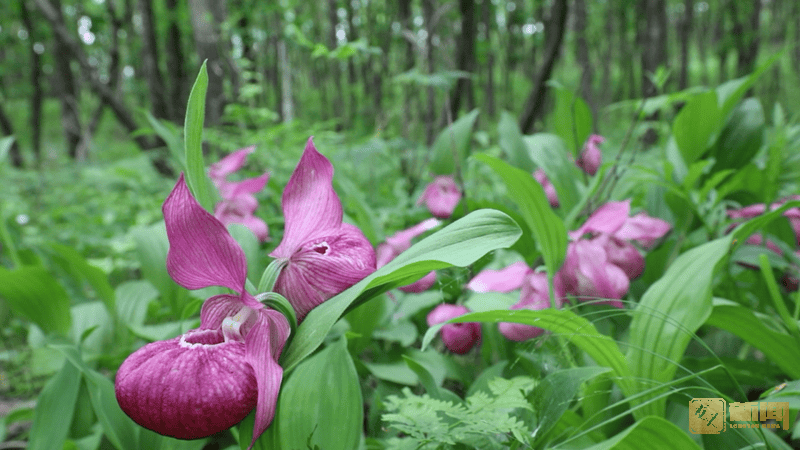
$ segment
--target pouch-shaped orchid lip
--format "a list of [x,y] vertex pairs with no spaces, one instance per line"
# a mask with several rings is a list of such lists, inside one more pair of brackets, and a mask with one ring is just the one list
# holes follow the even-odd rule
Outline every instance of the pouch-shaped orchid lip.
[[160,434],[182,439],[196,439],[206,437],[229,428],[242,420],[257,404],[257,385],[254,371],[245,359],[245,342],[225,342],[219,330],[202,330],[198,329],[169,340],[150,343],[130,355],[123,363],[117,373],[115,387],[117,400],[123,411],[139,424]]

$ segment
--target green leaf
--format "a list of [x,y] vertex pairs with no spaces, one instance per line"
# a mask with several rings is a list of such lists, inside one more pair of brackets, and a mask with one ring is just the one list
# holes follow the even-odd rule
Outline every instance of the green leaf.
[[186,156],[184,151],[182,151],[183,147],[181,137],[176,125],[166,120],[162,121],[154,117],[149,111],[145,111],[146,116],[148,121],[155,132],[166,144],[171,155],[179,165],[182,171],[186,171]]
[[542,439],[558,421],[567,409],[583,383],[599,375],[610,371],[608,367],[587,366],[585,367],[575,367],[550,373],[537,385],[531,395],[533,410],[536,417],[536,427],[532,434]]
[[[102,302],[96,301],[77,304],[71,307],[71,314],[72,320],[71,335],[73,342],[80,343],[82,348],[89,354],[95,355],[101,354],[105,346],[111,342],[113,331],[113,325],[111,316]],[[85,340],[81,339],[85,333],[93,329],[95,330],[86,336]]]
[[459,118],[444,130],[440,134],[434,142],[431,149],[432,156],[429,166],[432,173],[438,175],[451,175],[455,172],[456,164],[463,168],[464,164],[470,145],[473,127],[478,115],[479,111],[476,109]]
[[533,234],[538,247],[542,254],[550,277],[554,275],[563,262],[566,253],[567,241],[567,233],[561,220],[551,209],[542,187],[530,174],[511,166],[500,160],[485,154],[477,154],[475,158],[491,167],[503,180],[506,185],[509,195],[519,208],[522,215]]
[[[800,378],[800,349],[793,338],[787,333],[775,331],[779,328],[772,318],[758,313],[749,308],[743,307],[737,303],[722,299],[714,298],[713,303],[713,309],[705,324],[725,330],[741,338],[746,342],[763,352],[767,359],[778,366],[788,375],[794,379]],[[773,326],[767,326],[770,322]]]
[[569,151],[561,138],[553,134],[543,133],[538,133],[531,136],[526,136],[524,140],[532,160],[545,172],[557,193],[561,211],[570,211],[579,201],[581,197],[576,180],[582,180],[584,176],[569,156]]
[[37,266],[23,266],[13,270],[8,270],[0,266],[0,294],[7,302],[13,312],[20,315],[33,322],[46,333],[57,333],[63,336],[67,336],[70,330],[71,319],[70,312],[70,302],[66,292],[45,268]]
[[281,363],[285,370],[289,371],[319,346],[335,322],[353,305],[357,305],[391,289],[407,284],[408,279],[421,276],[431,270],[454,266],[467,266],[490,251],[510,246],[519,238],[521,233],[516,223],[505,214],[492,210],[480,210],[471,213],[417,243],[392,261],[347,290],[323,303],[310,312],[298,328],[297,334],[282,356]]
[[[631,376],[628,364],[614,340],[607,336],[598,332],[592,323],[570,311],[550,308],[538,311],[528,310],[506,310],[471,313],[452,319],[445,323],[480,322],[493,323],[508,322],[517,323],[539,327],[559,335],[587,353],[596,363],[602,366],[611,368],[617,378],[615,380],[625,393],[632,392]],[[422,345],[423,350],[429,344],[443,324],[438,324],[428,329],[423,338]]]
[[445,401],[449,401],[457,404],[461,402],[461,399],[451,391],[440,387],[432,375],[423,365],[406,355],[402,355],[402,357],[408,367],[417,375],[427,394],[433,398]]
[[85,279],[92,287],[95,291],[98,298],[102,300],[109,312],[113,312],[115,308],[115,298],[114,291],[109,282],[106,274],[100,269],[90,264],[84,259],[82,255],[72,248],[58,243],[51,243],[50,246],[57,254],[62,267],[71,273],[73,277],[77,280]]
[[638,421],[612,438],[587,448],[585,450],[637,450],[643,448],[655,450],[692,449],[700,450],[699,446],[682,430],[674,424],[661,417],[649,416]]
[[733,112],[721,133],[711,153],[716,160],[715,170],[730,169],[739,169],[748,164],[756,155],[763,144],[766,125],[763,109],[760,102],[754,98],[749,98],[742,102]]
[[499,141],[499,145],[504,152],[510,164],[529,173],[535,171],[535,166],[530,156],[522,134],[515,118],[508,111],[502,111],[500,121],[498,127]]
[[27,448],[33,450],[45,450],[60,449],[67,437],[69,432],[81,382],[80,372],[71,362],[66,362],[56,375],[48,381],[38,397],[30,433],[30,437]]
[[755,83],[762,74],[775,62],[783,56],[785,50],[780,50],[774,54],[769,58],[751,74],[722,84],[716,88],[717,96],[719,100],[720,117],[722,120],[726,119],[731,112],[747,92]]
[[0,139],[0,163],[4,162],[15,140],[14,136],[7,136]]
[[169,243],[163,221],[147,227],[136,227],[131,230],[131,234],[135,242],[141,270],[144,277],[149,282],[159,291],[161,298],[167,302],[173,309],[173,314],[179,314],[184,300],[188,297],[188,291],[183,288],[173,281],[166,270],[166,258],[169,247]]
[[[645,292],[632,315],[627,356],[633,376],[640,380],[638,392],[650,389],[655,385],[666,383],[671,380],[694,332],[704,323],[711,313],[711,285],[716,267],[727,253],[734,237],[729,235],[694,248],[682,254],[671,264],[666,273]],[[649,415],[663,417],[665,413],[666,399],[661,397],[662,390],[652,390],[648,395],[635,399],[635,404],[647,403],[633,413],[640,419]]]
[[71,366],[75,367],[83,374],[93,407],[96,415],[103,428],[106,437],[118,450],[136,450],[140,448],[138,444],[138,432],[140,427],[136,424],[122,411],[117,402],[113,383],[107,378],[89,367],[84,361],[79,350],[72,344],[51,344],[50,346],[64,354]]
[[717,94],[712,90],[692,97],[683,108],[675,119],[673,126],[673,135],[684,161],[687,166],[694,162],[704,154],[712,139],[719,131],[721,124],[720,110],[717,105]]
[[[363,401],[357,373],[352,360],[347,350],[346,340],[341,339],[300,364],[288,378],[281,390],[275,420],[271,427],[277,427],[282,448],[291,449],[305,449],[309,443],[312,449],[315,445],[328,450],[351,450],[357,448],[361,438],[363,423]],[[299,414],[298,407],[303,408]]]
[[116,304],[117,316],[122,323],[129,327],[143,325],[147,314],[147,308],[149,303],[157,298],[158,292],[151,283],[145,280],[135,280],[122,283],[116,288],[116,296],[117,300]]
[[213,211],[214,195],[211,185],[207,176],[202,151],[203,129],[204,122],[206,93],[208,86],[208,77],[206,64],[204,60],[190,94],[187,106],[184,129],[186,164],[186,182],[200,205],[209,211]]
[[573,156],[577,158],[584,144],[591,133],[592,121],[592,115],[585,101],[566,88],[555,83],[550,85],[555,90],[556,104],[553,114],[554,126],[557,135],[562,139]]
[[246,257],[248,270],[248,278],[251,280],[259,280],[261,275],[260,267],[263,267],[261,263],[260,246],[258,239],[248,227],[238,223],[232,223],[227,226],[228,231],[241,247]]

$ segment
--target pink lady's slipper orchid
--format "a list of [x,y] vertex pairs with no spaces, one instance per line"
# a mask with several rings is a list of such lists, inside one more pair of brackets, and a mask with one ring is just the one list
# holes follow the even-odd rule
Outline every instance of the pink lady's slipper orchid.
[[[469,322],[467,323],[458,323],[446,324],[440,329],[442,340],[447,348],[453,353],[464,354],[468,352],[481,338],[481,328],[479,323],[475,322]],[[440,304],[429,313],[427,317],[427,322],[429,326],[435,325],[463,315],[469,313],[469,309],[461,305],[444,304]]]
[[[629,286],[629,280],[622,268],[611,263],[602,242],[596,239],[592,240],[581,239],[569,243],[564,264],[557,274],[566,292],[579,297],[614,299],[620,299],[627,293]],[[604,302],[616,307],[623,308],[622,302],[615,300],[614,301]]]
[[468,289],[478,293],[489,292],[496,292],[507,293],[521,288],[527,275],[532,274],[533,270],[523,261],[519,261],[499,270],[487,269],[483,270],[470,280],[466,287]]
[[302,320],[309,311],[331,297],[345,290],[376,270],[375,253],[370,243],[357,227],[342,222],[343,214],[342,205],[332,186],[333,168],[329,160],[318,152],[309,138],[305,150],[282,195],[282,204],[285,220],[284,238],[270,256],[285,259],[288,263],[278,276],[274,290],[287,298],[295,309],[298,320]]
[[418,206],[424,203],[431,213],[436,217],[444,219],[450,217],[461,199],[462,195],[452,176],[437,176],[432,182],[428,184],[417,202]]
[[[441,221],[434,218],[430,218],[408,229],[400,231],[387,238],[385,242],[379,245],[376,251],[378,268],[383,267],[403,252],[410,248],[412,239],[440,225]],[[436,282],[436,272],[432,271],[414,283],[398,288],[404,292],[417,293],[422,292],[430,288]]]
[[282,378],[282,369],[277,362],[290,332],[289,322],[280,313],[266,308],[245,290],[247,263],[243,252],[222,223],[202,208],[192,196],[182,176],[163,204],[163,212],[170,246],[167,258],[167,269],[171,277],[183,287],[194,290],[211,286],[223,286],[237,293],[217,295],[206,300],[201,309],[201,326],[172,339],[147,344],[129,356],[117,371],[115,387],[117,400],[123,411],[137,423],[161,434],[183,439],[197,439],[225,430],[239,422],[255,407],[256,411],[252,445],[272,421]]
[[595,175],[602,161],[602,155],[598,145],[604,142],[605,138],[599,135],[593,134],[588,138],[576,163],[576,165],[590,175]]
[[545,173],[540,167],[534,171],[533,176],[542,186],[547,197],[549,203],[551,207],[556,208],[560,205],[555,188]]
[[258,205],[254,194],[262,190],[269,179],[269,172],[257,177],[237,182],[228,181],[227,176],[237,171],[243,166],[245,158],[256,149],[254,145],[232,153],[211,166],[209,170],[209,176],[219,191],[222,199],[216,206],[214,212],[215,217],[221,221],[226,226],[232,223],[239,223],[250,229],[261,242],[268,240],[268,228],[265,222],[253,214]]
[[[564,298],[564,291],[558,278],[554,279],[554,294],[556,298],[555,304],[551,305],[547,277],[544,272],[531,272],[524,277],[519,302],[510,307],[511,310],[528,309],[536,311],[546,309],[550,307],[561,308]],[[537,337],[543,334],[545,330],[538,327],[522,324],[507,322],[501,322],[498,326],[499,330],[507,339],[517,341],[523,341]]]

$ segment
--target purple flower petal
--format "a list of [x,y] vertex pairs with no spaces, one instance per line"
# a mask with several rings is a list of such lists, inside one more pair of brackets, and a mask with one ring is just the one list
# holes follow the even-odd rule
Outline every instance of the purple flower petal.
[[560,206],[560,205],[555,188],[543,170],[544,169],[539,168],[534,171],[533,176],[542,186],[547,197],[549,203],[551,207],[556,208]]
[[602,161],[602,153],[597,145],[605,141],[604,137],[597,135],[591,135],[587,140],[577,161],[576,160],[576,165],[590,175],[595,175]]
[[[454,353],[461,354],[467,353],[481,338],[481,331],[480,324],[476,322],[468,322],[464,323],[446,324],[440,330],[442,336],[442,340],[447,348]],[[456,317],[466,314],[470,312],[467,308],[461,305],[441,304],[432,310],[428,315],[426,320],[429,326],[444,322]]]
[[399,231],[386,239],[386,243],[393,249],[396,257],[404,251],[411,247],[411,241],[418,236],[438,226],[442,223],[440,220],[433,218],[429,218],[414,226],[405,230]]
[[242,167],[247,156],[255,151],[255,146],[250,146],[234,152],[228,155],[209,167],[209,177],[216,183],[217,180],[225,181],[225,178],[229,175],[237,171]]
[[488,269],[481,271],[465,286],[475,292],[501,292],[505,293],[521,288],[526,275],[533,272],[524,261],[519,261],[503,269],[498,270]]
[[342,222],[343,213],[341,203],[332,186],[333,168],[329,160],[319,153],[314,146],[311,138],[309,138],[305,150],[282,195],[282,205],[285,221],[284,235],[280,245],[269,255],[278,258],[288,258],[302,245],[319,236],[319,231],[339,228]]
[[427,274],[415,282],[411,284],[404,286],[399,287],[398,289],[404,292],[411,293],[420,293],[425,291],[429,289],[436,281],[436,271],[432,271]]
[[261,191],[269,180],[270,175],[268,172],[257,177],[251,178],[236,182],[228,182],[226,184],[228,191],[226,197],[225,193],[221,192],[222,198],[235,198],[244,195],[251,195]]
[[286,297],[296,311],[298,320],[302,320],[309,311],[326,300],[348,288],[376,270],[375,253],[371,245],[356,226],[343,224],[336,229],[318,232],[315,237],[299,246],[290,257],[288,265],[281,272],[275,285],[275,291]]
[[652,247],[656,240],[664,236],[671,228],[670,224],[660,219],[651,217],[644,213],[640,213],[627,219],[617,231],[611,234],[620,239],[630,241],[636,241],[642,245],[646,249]]
[[601,233],[614,234],[627,221],[630,208],[630,199],[619,202],[608,202],[595,211],[583,225],[578,230],[568,233],[572,239],[578,239],[587,233]]
[[242,250],[234,239],[229,234],[222,223],[200,206],[191,194],[182,173],[176,185],[165,201],[162,207],[170,246],[167,257],[167,269],[171,277],[180,285],[191,290],[214,286],[223,286],[240,293],[244,291],[247,272],[246,259]]
[[264,309],[260,311],[257,322],[247,335],[245,345],[246,349],[244,360],[253,368],[257,387],[257,398],[256,413],[252,439],[248,449],[252,448],[253,444],[273,420],[274,416],[283,373],[281,366],[277,363],[290,332],[289,324],[285,317],[276,311]]
[[430,183],[426,187],[417,202],[418,206],[424,203],[431,213],[435,216],[441,218],[447,218],[451,216],[455,208],[460,201],[462,194],[452,176],[438,176]]
[[[613,264],[609,263],[607,254],[601,244],[595,240],[580,240],[569,244],[564,265],[559,272],[561,278],[567,291],[583,300],[595,298],[619,299],[627,293],[629,285],[629,281],[622,269]],[[623,307],[620,302],[614,302],[615,306]]]
[[116,397],[122,410],[137,423],[160,434],[182,439],[199,439],[227,429],[241,421],[256,405],[258,397],[256,376],[250,364],[245,361],[246,348],[243,342],[224,342],[220,330],[191,330],[183,335],[169,340],[150,343],[130,355],[123,363],[117,373],[115,385]]
[[622,269],[628,279],[632,280],[640,276],[644,269],[645,263],[644,258],[639,251],[630,243],[609,235],[602,235],[595,239],[605,248],[609,263],[613,264]]

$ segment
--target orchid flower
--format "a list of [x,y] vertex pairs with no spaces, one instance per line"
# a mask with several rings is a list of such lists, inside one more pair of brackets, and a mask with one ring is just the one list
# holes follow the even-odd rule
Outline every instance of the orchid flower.
[[167,258],[167,271],[178,284],[191,290],[219,285],[231,289],[236,294],[220,294],[207,299],[201,307],[201,326],[169,340],[150,343],[130,355],[123,363],[117,373],[115,387],[117,400],[123,411],[137,423],[161,434],[183,439],[197,439],[225,430],[239,422],[255,407],[256,413],[251,446],[273,420],[283,371],[277,362],[290,332],[288,320],[276,311],[266,308],[245,290],[247,265],[244,253],[222,223],[202,208],[192,196],[182,174],[175,187],[164,202],[163,211],[170,246]]
[[602,162],[602,155],[598,145],[604,142],[605,138],[599,135],[592,134],[587,140],[577,161],[575,164],[588,174],[594,176]]
[[433,181],[427,185],[417,202],[417,206],[424,203],[431,213],[436,217],[444,219],[450,217],[461,199],[462,193],[451,176],[437,176]]
[[329,160],[318,152],[309,138],[303,154],[282,195],[282,204],[285,220],[285,231],[281,242],[269,256],[285,260],[287,264],[278,277],[274,290],[286,297],[295,309],[298,320],[302,320],[309,311],[326,300],[350,287],[377,269],[375,253],[370,243],[357,227],[342,222],[343,214],[342,205],[332,186],[333,168]]
[[[387,238],[385,242],[379,245],[376,251],[378,268],[382,267],[387,264],[403,252],[410,248],[412,239],[440,225],[441,221],[434,218],[430,218],[408,229],[400,231]],[[405,292],[417,293],[422,292],[430,288],[436,282],[436,272],[432,271],[414,283],[398,288]]]
[[[554,279],[554,292],[556,299],[555,304],[551,306],[547,276],[544,272],[534,272],[532,271],[524,276],[519,302],[511,306],[511,310],[528,309],[536,311],[546,309],[552,306],[558,308],[562,306],[564,298],[564,293],[558,278]],[[539,327],[509,322],[501,322],[498,326],[499,331],[509,340],[519,341],[523,341],[537,337],[543,334],[545,330]]]
[[258,205],[254,194],[262,190],[269,179],[269,172],[257,177],[237,182],[228,181],[227,176],[237,171],[243,166],[245,158],[256,149],[254,145],[232,153],[211,166],[209,170],[209,176],[219,191],[222,199],[215,207],[214,216],[227,226],[232,223],[239,223],[250,229],[261,242],[268,240],[268,228],[265,222],[253,214]]
[[556,208],[560,205],[555,188],[545,173],[543,169],[539,168],[533,172],[533,176],[542,186],[547,197],[549,203],[551,207]]
[[618,300],[627,293],[629,286],[629,279],[621,268],[610,262],[608,255],[601,241],[581,239],[569,243],[565,261],[557,276],[564,287],[565,291],[578,297],[606,298],[615,300],[604,302],[616,307],[623,308],[622,303]]
[[[451,352],[459,354],[466,354],[481,338],[481,328],[479,323],[475,322],[468,322],[464,323],[444,324],[440,330],[444,344]],[[429,313],[426,319],[429,326],[435,325],[463,315],[469,313],[469,309],[462,305],[440,304]]]
[[483,270],[471,279],[466,288],[475,292],[496,292],[507,293],[521,288],[527,275],[534,272],[524,261],[519,261],[499,270],[487,269]]

